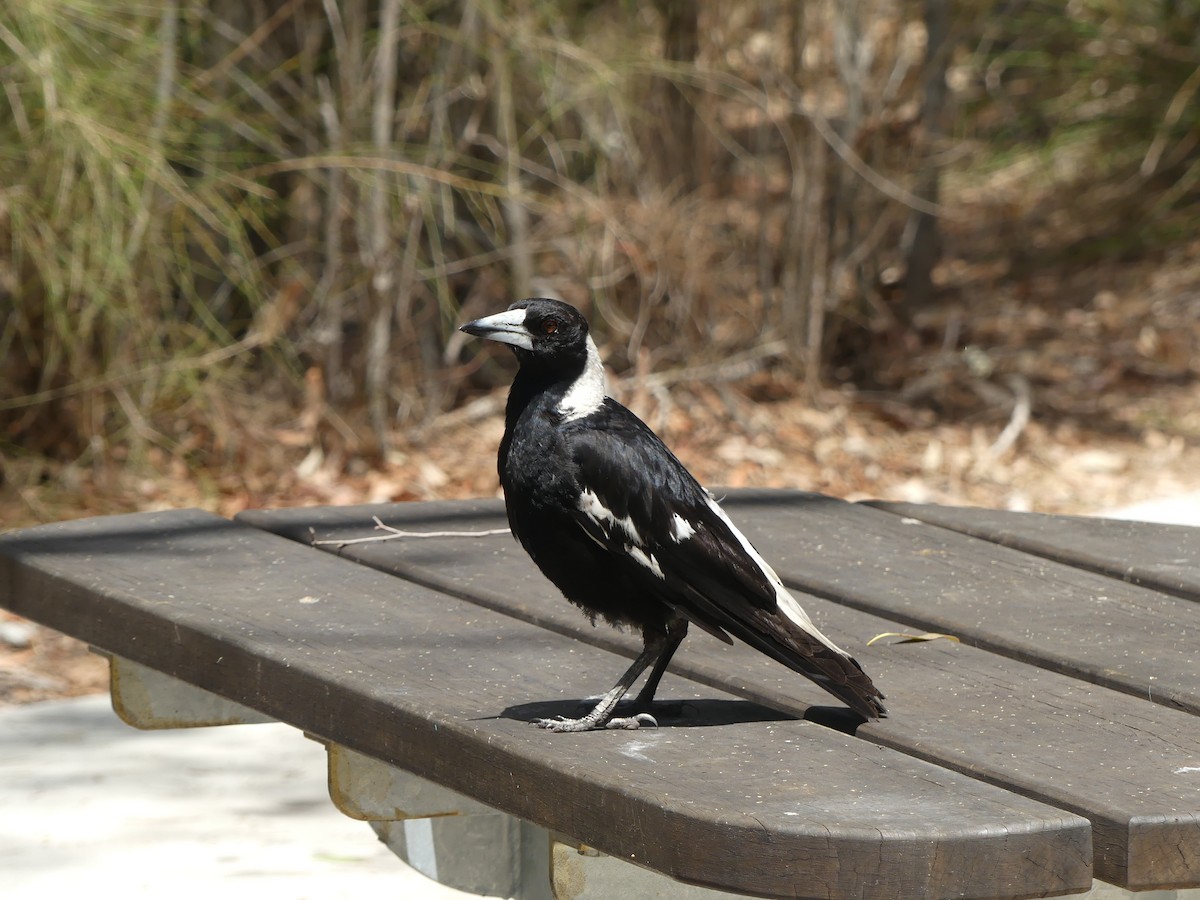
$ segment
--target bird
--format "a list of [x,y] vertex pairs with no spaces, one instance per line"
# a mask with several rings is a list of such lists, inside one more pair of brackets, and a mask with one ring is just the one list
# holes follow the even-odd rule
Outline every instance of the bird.
[[[575,307],[555,299],[531,298],[512,303],[506,310],[459,326],[464,333],[509,345],[519,362],[505,408],[505,429],[499,447],[497,466],[511,532],[548,580],[592,620],[641,631],[643,649],[614,685],[585,716],[534,719],[536,725],[554,732],[581,732],[609,728],[657,727],[652,705],[661,677],[692,625],[731,645],[734,637],[825,688],[866,720],[887,716],[883,695],[855,659],[825,636],[730,517],[647,424],[608,394],[603,364],[586,319]],[[633,703],[632,716],[616,715],[618,705],[647,668],[651,671]]]

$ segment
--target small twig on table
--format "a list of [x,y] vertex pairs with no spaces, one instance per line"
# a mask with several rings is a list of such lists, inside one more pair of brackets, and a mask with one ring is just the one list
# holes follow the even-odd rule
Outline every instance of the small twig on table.
[[452,531],[418,532],[407,531],[387,525],[376,516],[372,518],[377,530],[389,532],[383,535],[375,535],[361,538],[336,540],[315,540],[315,530],[310,528],[311,546],[335,546],[339,548],[353,544],[386,541],[404,538],[483,537],[510,533],[510,528],[505,528],[476,531]]

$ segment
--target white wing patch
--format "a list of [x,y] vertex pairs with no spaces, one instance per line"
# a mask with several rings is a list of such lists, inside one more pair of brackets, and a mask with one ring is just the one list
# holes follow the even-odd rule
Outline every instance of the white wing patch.
[[675,543],[681,543],[694,535],[696,530],[692,523],[688,521],[677,513],[673,514],[672,527],[672,538]]
[[639,547],[630,545],[626,545],[626,550],[633,559],[647,568],[660,579],[665,579],[664,572],[653,554],[648,554]]
[[604,370],[597,347],[589,334],[586,341],[587,357],[583,371],[569,388],[558,405],[557,410],[569,421],[587,416],[600,409],[607,394]]
[[630,517],[619,517],[606,507],[596,494],[589,489],[585,489],[580,495],[578,507],[585,515],[604,530],[606,534],[611,534],[613,527],[618,528],[625,537],[624,550],[634,560],[649,570],[660,579],[666,579],[661,566],[654,555],[643,550],[644,542],[638,530]]
[[729,528],[747,554],[761,570],[775,589],[777,607],[789,620],[832,650],[844,656],[850,656],[830,640],[815,626],[808,615],[799,603],[788,591],[777,574],[733,523],[716,501],[710,498],[708,502],[710,507]]
[[602,503],[596,494],[589,489],[585,489],[580,495],[578,507],[582,512],[599,525],[607,532],[613,524],[619,527],[634,544],[643,545],[644,541],[630,517],[618,517]]

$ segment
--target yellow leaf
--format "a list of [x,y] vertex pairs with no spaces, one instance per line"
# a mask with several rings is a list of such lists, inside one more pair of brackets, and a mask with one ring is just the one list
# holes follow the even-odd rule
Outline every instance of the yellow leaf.
[[929,641],[942,639],[959,642],[959,638],[953,635],[940,633],[932,633],[914,634],[899,632],[886,632],[875,636],[867,642],[867,647],[885,638],[900,638],[892,643],[896,644]]

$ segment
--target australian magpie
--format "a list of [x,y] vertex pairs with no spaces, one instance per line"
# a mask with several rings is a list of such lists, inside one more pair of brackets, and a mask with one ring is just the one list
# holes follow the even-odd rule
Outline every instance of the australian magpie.
[[[520,365],[506,407],[506,426],[497,458],[511,531],[547,578],[591,618],[640,629],[645,643],[641,654],[591,712],[577,719],[539,719],[535,724],[559,733],[656,724],[649,711],[659,680],[692,623],[729,644],[734,636],[820,685],[867,719],[886,715],[882,695],[858,663],[820,632],[777,575],[715,501],[647,425],[607,394],[602,364],[584,317],[573,307],[560,301],[534,298],[516,302],[505,311],[461,325],[463,332],[511,345]],[[618,703],[648,666],[651,674],[635,700],[633,717],[613,717]]]

